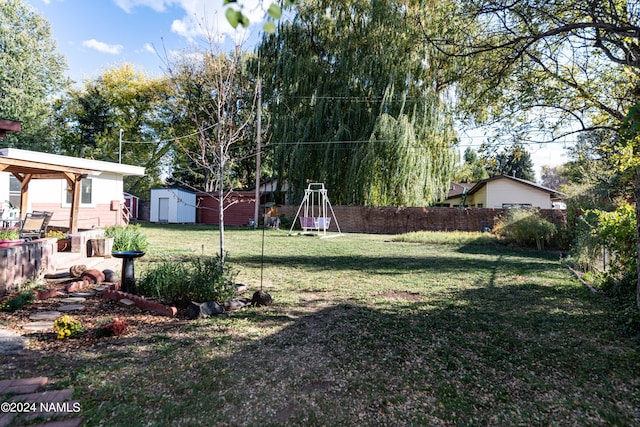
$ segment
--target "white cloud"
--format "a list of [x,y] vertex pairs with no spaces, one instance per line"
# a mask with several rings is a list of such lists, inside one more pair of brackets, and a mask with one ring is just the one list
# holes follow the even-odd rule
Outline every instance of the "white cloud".
[[123,45],[110,45],[106,43],[98,41],[93,39],[83,41],[82,45],[89,48],[96,50],[100,52],[112,54],[116,55],[120,53],[123,48]]
[[[163,12],[172,6],[177,6],[185,12],[182,18],[174,20],[171,27],[171,31],[191,41],[201,37],[219,36],[214,38],[224,38],[225,34],[236,38],[245,32],[239,24],[238,29],[233,29],[226,19],[225,12],[228,7],[224,5],[222,0],[115,0],[116,4],[129,14],[136,6],[148,7],[158,12]],[[272,2],[268,0],[238,0],[243,6],[243,14],[249,18],[251,25],[262,22],[265,16],[265,9]]]
[[150,43],[146,43],[144,46],[144,50],[150,53],[155,54],[157,53],[155,48]]
[[130,14],[132,9],[138,6],[143,6],[148,7],[158,12],[163,12],[166,10],[166,6],[168,6],[176,2],[171,0],[115,0],[116,5],[125,11]]

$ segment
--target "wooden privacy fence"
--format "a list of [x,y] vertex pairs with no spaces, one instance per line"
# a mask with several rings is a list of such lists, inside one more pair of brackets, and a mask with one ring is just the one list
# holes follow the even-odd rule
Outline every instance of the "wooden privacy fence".
[[[342,232],[382,234],[398,234],[415,231],[482,231],[486,228],[492,228],[496,219],[506,213],[508,209],[472,208],[465,209],[438,207],[373,207],[351,206],[332,206]],[[554,209],[540,209],[540,214],[548,220],[556,224],[566,223],[566,214],[564,210]],[[292,205],[278,206],[278,214],[284,214],[290,221],[294,218],[298,207]],[[328,231],[336,231],[333,221]]]

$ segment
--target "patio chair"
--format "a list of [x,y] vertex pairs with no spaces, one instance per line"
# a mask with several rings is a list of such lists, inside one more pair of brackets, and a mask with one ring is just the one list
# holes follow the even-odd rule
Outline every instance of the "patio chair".
[[53,214],[52,212],[42,211],[35,211],[27,214],[22,222],[20,232],[20,238],[28,241],[33,239],[37,239],[45,237],[48,225]]

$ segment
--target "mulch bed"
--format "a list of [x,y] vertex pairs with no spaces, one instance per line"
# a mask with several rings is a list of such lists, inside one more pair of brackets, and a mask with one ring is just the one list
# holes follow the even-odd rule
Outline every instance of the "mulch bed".
[[126,306],[117,301],[102,298],[101,293],[97,292],[92,296],[85,297],[85,301],[81,302],[83,309],[61,314],[67,314],[81,322],[85,332],[75,337],[63,339],[57,339],[55,332],[51,329],[43,331],[32,331],[22,328],[33,321],[29,317],[37,312],[56,311],[62,306],[66,304],[61,301],[71,295],[64,292],[65,285],[71,280],[49,280],[45,286],[49,289],[58,289],[63,295],[35,301],[14,312],[6,312],[0,311],[0,324],[7,328],[28,338],[27,350],[50,352],[65,352],[80,347],[84,348],[98,345],[106,340],[116,340],[120,337],[107,337],[97,338],[94,334],[100,323],[107,319],[122,318],[130,325],[124,336],[130,339],[147,337],[151,334],[174,328],[189,322],[179,315],[175,317],[170,317],[143,310],[135,305]]

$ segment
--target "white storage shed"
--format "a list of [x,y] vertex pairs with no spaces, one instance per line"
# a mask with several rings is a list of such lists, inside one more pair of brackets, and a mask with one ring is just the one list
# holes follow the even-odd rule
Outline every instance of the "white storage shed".
[[150,221],[156,223],[196,223],[196,193],[178,188],[156,188],[151,190],[150,195]]

